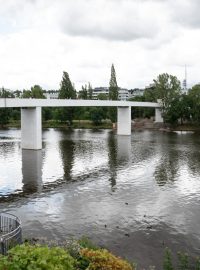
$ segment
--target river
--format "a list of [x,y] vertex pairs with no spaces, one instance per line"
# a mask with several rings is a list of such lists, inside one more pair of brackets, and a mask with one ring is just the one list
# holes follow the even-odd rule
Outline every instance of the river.
[[163,253],[166,246],[170,248],[173,252],[182,251],[188,252],[191,256],[199,256],[200,248],[200,138],[199,134],[182,132],[165,133],[157,131],[134,131],[131,136],[118,136],[110,130],[77,130],[69,131],[62,129],[43,129],[43,149],[38,151],[21,150],[20,137],[20,129],[0,130],[0,211],[15,214],[22,220],[24,238],[39,237],[61,241],[72,238],[79,238],[84,235],[90,238],[95,243],[112,251],[116,254],[138,263],[138,270],[153,264],[158,270],[162,268]]

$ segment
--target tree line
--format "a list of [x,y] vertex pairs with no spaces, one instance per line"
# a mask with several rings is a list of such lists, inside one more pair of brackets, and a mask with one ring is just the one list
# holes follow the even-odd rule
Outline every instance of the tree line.
[[[110,119],[113,123],[116,122],[117,117],[117,113],[116,108],[87,107],[65,107],[51,108],[45,107],[42,111],[42,117],[43,121],[53,120],[60,121],[66,123],[71,126],[73,120],[90,120],[96,125],[100,125],[103,119]],[[58,92],[58,98],[61,99],[92,99],[92,95],[93,91],[90,82],[88,85],[82,86],[82,90],[77,93],[75,88],[70,79],[68,73],[64,71],[60,85],[60,88]],[[35,85],[29,90],[23,90],[23,92],[18,90],[13,93],[2,88],[0,91],[0,98],[16,98],[14,97],[23,98],[45,98],[44,91],[39,85]],[[14,108],[0,108],[0,125],[3,126],[9,123],[10,120],[20,120],[20,109]],[[111,70],[111,76],[109,86],[109,100],[118,100],[118,88],[115,69],[112,63]],[[97,99],[107,99],[107,95],[100,94]]]
[[[168,123],[172,125],[183,124],[193,124],[200,125],[200,84],[194,85],[187,93],[182,93],[181,84],[177,77],[166,73],[164,73],[159,75],[153,82],[152,86],[145,89],[143,96],[137,96],[130,99],[132,101],[140,101],[159,102],[161,106],[161,112],[165,123]],[[103,119],[110,119],[113,124],[117,121],[117,108],[112,107],[108,108],[102,107],[61,107],[57,108],[43,108],[42,113],[43,121],[52,120],[60,121],[66,123],[70,126],[73,120],[91,120],[96,125],[100,124]],[[69,77],[68,73],[64,71],[63,74],[58,93],[58,99],[92,99],[93,90],[91,84],[82,86],[82,90],[77,93],[75,88]],[[35,85],[29,90],[23,90],[23,92],[18,90],[13,93],[2,88],[0,91],[0,98],[12,98],[16,97],[27,98],[45,98],[44,91],[39,85]],[[118,87],[114,65],[112,64],[111,69],[111,73],[109,85],[109,96],[103,94],[99,94],[98,99],[103,100],[107,99],[112,100],[118,100],[119,87]],[[15,108],[0,108],[0,125],[2,126],[7,124],[11,120],[20,120],[20,110]],[[132,111],[132,119],[139,117],[142,118],[149,118],[155,115],[155,109],[151,108],[135,108]]]
[[[161,112],[165,123],[168,123],[172,125],[185,124],[200,125],[200,84],[196,84],[190,89],[188,89],[187,93],[183,93],[181,88],[181,84],[177,77],[166,73],[162,73],[153,82],[152,86],[144,91],[144,95],[140,97],[136,97],[131,99],[133,101],[142,101],[159,102],[161,106]],[[153,109],[137,108],[133,112],[133,118],[138,117],[149,117],[154,116],[155,113]]]

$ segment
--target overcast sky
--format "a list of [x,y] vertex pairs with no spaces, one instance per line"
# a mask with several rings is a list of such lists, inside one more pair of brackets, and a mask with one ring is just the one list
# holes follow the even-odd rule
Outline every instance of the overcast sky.
[[45,89],[58,89],[62,76],[62,71],[67,71],[72,81],[78,90],[82,85],[90,81],[93,87],[109,85],[111,63],[115,63],[118,85],[127,88],[144,87],[149,84],[161,73],[166,72],[177,76],[181,82],[184,78],[184,66],[187,65],[189,87],[200,81],[200,0],[194,0],[5,0],[0,0],[0,86],[12,89],[27,89],[35,84],[39,84]]

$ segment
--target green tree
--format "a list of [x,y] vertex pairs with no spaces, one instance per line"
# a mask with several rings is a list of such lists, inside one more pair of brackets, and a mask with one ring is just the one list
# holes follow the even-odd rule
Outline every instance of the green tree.
[[179,80],[178,80],[176,76],[170,75],[166,73],[163,73],[158,76],[156,80],[154,80],[156,96],[157,100],[159,100],[161,104],[161,106],[162,114],[165,122],[167,120],[167,116],[169,113],[169,111],[172,101],[179,96],[180,96],[181,88],[181,84]]
[[30,90],[26,90],[24,89],[22,93],[22,96],[20,97],[25,98],[31,98],[31,91]]
[[[75,99],[76,97],[76,91],[70,80],[68,73],[64,71],[63,74],[62,80],[60,84],[60,88],[58,98],[61,99]],[[61,121],[68,121],[68,123],[71,127],[74,115],[74,108],[70,107],[63,107],[65,108],[61,108],[57,109],[56,113],[57,117],[59,117]]]
[[[118,100],[118,91],[119,89],[117,84],[116,75],[115,69],[113,64],[112,63],[111,70],[111,76],[109,84],[109,99],[112,100]],[[117,108],[113,107],[110,107],[109,110],[109,117],[113,124],[114,123],[117,121]]]
[[33,85],[35,86],[31,87],[31,98],[42,99],[46,97],[44,96],[42,87],[38,85]]
[[82,89],[83,90],[79,91],[79,96],[78,94],[79,98],[80,99],[84,99],[85,101],[88,97],[88,92],[87,85],[83,86],[82,85]]
[[9,123],[9,121],[10,115],[12,110],[10,108],[6,108],[6,98],[14,98],[14,94],[11,92],[7,90],[2,87],[2,89],[0,89],[0,98],[4,98],[5,102],[5,108],[1,108],[0,111],[0,126],[2,126],[2,127]]
[[88,86],[88,90],[87,88],[88,94],[88,99],[92,99],[93,97],[93,89],[91,84],[90,83],[89,81]]
[[112,100],[118,100],[118,91],[119,89],[117,84],[116,75],[115,69],[113,64],[112,63],[111,70],[111,76],[109,84],[109,99]]
[[60,88],[58,98],[61,99],[75,99],[76,97],[76,91],[73,85],[72,85],[71,81],[67,72],[63,71],[63,75],[62,80],[60,86]]
[[190,98],[191,108],[191,114],[192,120],[194,123],[198,123],[199,125],[200,121],[200,84],[199,84],[192,86],[192,90],[191,88],[188,93],[188,97]]

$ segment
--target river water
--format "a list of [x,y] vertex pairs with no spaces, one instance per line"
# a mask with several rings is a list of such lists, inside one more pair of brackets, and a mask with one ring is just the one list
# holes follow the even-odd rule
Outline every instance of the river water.
[[138,263],[138,270],[153,264],[160,270],[162,263],[164,250],[167,245],[173,252],[186,251],[192,256],[198,256],[200,251],[200,135],[192,133],[165,133],[153,131],[134,131],[131,136],[118,136],[111,131],[107,130],[94,131],[90,130],[76,130],[70,131],[58,129],[49,129],[43,130],[43,147],[42,151],[21,150],[20,141],[20,129],[0,130],[0,211],[7,212],[17,215],[22,220],[24,237],[41,237],[61,241],[65,239],[87,236],[97,244],[107,248],[115,253]]

